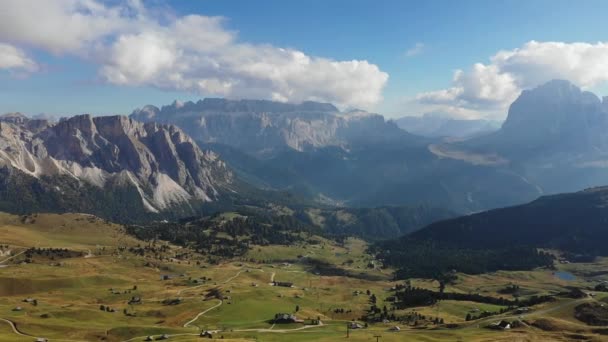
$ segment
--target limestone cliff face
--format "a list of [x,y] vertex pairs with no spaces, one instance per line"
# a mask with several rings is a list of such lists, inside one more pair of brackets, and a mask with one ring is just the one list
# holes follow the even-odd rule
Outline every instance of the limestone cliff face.
[[131,185],[137,188],[145,208],[150,211],[157,212],[195,200],[214,201],[225,186],[233,181],[232,174],[214,153],[201,150],[187,134],[176,126],[139,122],[124,116],[93,117],[89,115],[80,115],[53,123],[43,120],[32,120],[12,114],[0,117],[0,165],[18,170],[34,177],[66,175],[102,188],[108,186]]
[[231,146],[255,155],[267,155],[280,150],[289,149],[300,151],[315,148],[330,146],[346,147],[359,142],[382,139],[413,139],[410,135],[398,128],[394,123],[385,121],[381,115],[358,111],[343,113],[331,104],[312,102],[293,104],[259,100],[205,99],[197,102],[175,103],[161,108],[149,105],[134,111],[130,117],[142,121],[151,121],[175,124],[183,129],[196,140],[203,143],[218,143]]

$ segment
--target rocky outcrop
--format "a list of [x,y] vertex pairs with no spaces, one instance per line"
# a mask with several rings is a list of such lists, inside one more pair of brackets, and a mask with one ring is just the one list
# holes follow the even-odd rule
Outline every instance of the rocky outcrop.
[[64,176],[110,191],[117,186],[127,186],[136,188],[145,209],[151,212],[158,212],[196,201],[207,202],[217,199],[224,186],[232,182],[232,174],[214,153],[202,151],[188,135],[176,126],[139,122],[124,116],[93,117],[89,115],[80,115],[53,123],[43,120],[31,120],[21,116],[10,115],[0,118],[0,165],[22,172],[34,178]]

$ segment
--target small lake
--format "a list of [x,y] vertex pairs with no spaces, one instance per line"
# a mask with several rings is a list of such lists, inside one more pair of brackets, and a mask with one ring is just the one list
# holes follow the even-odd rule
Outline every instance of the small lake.
[[575,280],[576,278],[576,276],[569,272],[563,271],[556,271],[558,272],[554,272],[555,276],[562,280],[569,281]]

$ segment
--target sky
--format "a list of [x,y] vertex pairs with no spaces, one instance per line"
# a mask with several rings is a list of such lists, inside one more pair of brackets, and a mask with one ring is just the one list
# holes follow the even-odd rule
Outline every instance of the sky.
[[287,102],[311,100],[334,103],[343,109],[360,108],[393,117],[431,113],[462,118],[502,119],[506,116],[509,105],[521,92],[555,78],[566,79],[599,95],[608,95],[608,27],[605,22],[608,5],[607,1],[515,0],[476,1],[332,0],[285,1],[281,0],[238,1],[234,0],[124,0],[3,0],[0,6],[0,111],[63,116],[79,114],[128,114],[135,108],[148,104],[160,105],[209,97],[268,99]]

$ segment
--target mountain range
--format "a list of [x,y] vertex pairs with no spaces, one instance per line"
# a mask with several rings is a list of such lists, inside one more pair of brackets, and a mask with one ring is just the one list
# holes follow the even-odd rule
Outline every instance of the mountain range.
[[421,116],[406,116],[393,120],[399,127],[413,134],[430,137],[463,138],[469,138],[474,136],[486,134],[495,131],[499,129],[501,124],[499,121],[483,119],[456,119],[449,116],[438,113],[427,113]]
[[267,101],[244,100],[205,99],[197,102],[175,103],[159,108],[149,105],[134,111],[130,117],[139,120],[176,124],[188,132],[202,147],[213,150],[221,156],[240,178],[262,188],[289,191],[316,201],[327,204],[365,207],[428,204],[445,207],[458,212],[466,212],[511,204],[534,198],[539,195],[538,189],[511,172],[441,158],[432,153],[427,147],[440,139],[414,135],[399,128],[396,123],[379,115],[358,110],[341,113],[335,106],[321,103],[307,102],[298,105]]
[[194,139],[201,143],[227,145],[257,157],[271,157],[285,150],[304,151],[333,146],[345,148],[352,145],[378,142],[413,141],[417,139],[399,128],[394,123],[385,121],[381,115],[355,110],[343,114],[332,104],[312,102],[304,102],[300,104],[293,104],[261,100],[232,100],[213,98],[208,98],[196,102],[174,103],[160,108],[150,105],[134,110],[130,117],[139,121],[175,124],[183,129]]
[[[467,139],[448,140],[438,137],[423,137],[407,132],[380,115],[357,110],[342,112],[331,104],[311,102],[295,104],[256,100],[205,99],[197,102],[175,103],[159,108],[148,105],[134,111],[130,117],[119,116],[97,117],[82,115],[53,122],[43,119],[31,119],[17,113],[0,116],[0,209],[14,212],[49,211],[83,211],[114,219],[127,217],[154,218],[194,215],[204,210],[224,210],[241,204],[268,208],[287,205],[293,209],[317,207],[332,211],[333,206],[354,208],[409,207],[441,208],[444,214],[424,217],[444,217],[459,213],[469,213],[527,202],[544,195],[607,184],[608,124],[608,102],[565,81],[553,81],[523,93],[510,107],[507,119],[499,130]],[[407,231],[418,225],[408,225]]]

